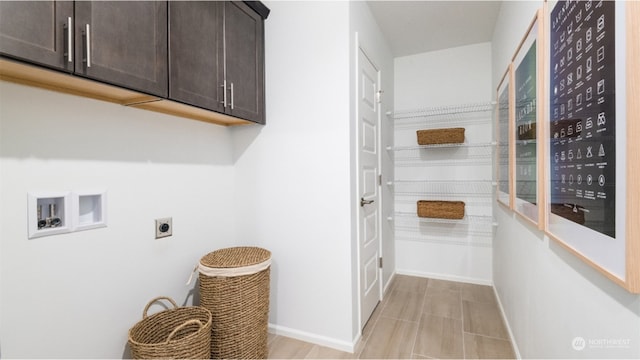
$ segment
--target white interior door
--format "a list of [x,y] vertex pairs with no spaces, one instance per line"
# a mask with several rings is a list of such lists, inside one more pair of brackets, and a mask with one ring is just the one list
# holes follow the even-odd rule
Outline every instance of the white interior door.
[[358,107],[358,147],[359,197],[358,201],[359,215],[359,230],[358,234],[359,250],[361,329],[365,325],[380,300],[381,289],[380,268],[379,264],[380,254],[380,197],[378,180],[379,172],[379,122],[380,118],[379,91],[379,71],[360,48],[358,59],[358,87],[357,91]]

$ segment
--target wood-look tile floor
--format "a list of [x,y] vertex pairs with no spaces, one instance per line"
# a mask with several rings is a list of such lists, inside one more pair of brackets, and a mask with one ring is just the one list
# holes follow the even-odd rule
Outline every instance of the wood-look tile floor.
[[431,358],[446,359],[482,359],[511,358],[515,357],[493,290],[490,286],[485,286],[409,276],[396,275],[384,299],[377,307],[364,329],[362,338],[354,354],[336,350],[277,335],[269,334],[269,359],[427,359]]

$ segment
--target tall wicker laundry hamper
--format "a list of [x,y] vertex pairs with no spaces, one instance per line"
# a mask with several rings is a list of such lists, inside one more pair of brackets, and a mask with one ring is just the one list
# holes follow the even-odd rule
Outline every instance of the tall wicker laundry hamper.
[[271,252],[257,247],[234,247],[214,251],[201,258],[199,266],[200,305],[210,310],[213,316],[211,336],[211,358],[230,359],[263,359],[267,357],[267,336],[269,305]]

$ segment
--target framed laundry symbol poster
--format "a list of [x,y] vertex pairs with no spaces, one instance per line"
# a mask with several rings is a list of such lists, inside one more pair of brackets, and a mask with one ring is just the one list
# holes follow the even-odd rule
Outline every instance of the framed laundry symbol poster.
[[546,231],[548,235],[620,285],[633,292],[640,292],[640,229],[637,225],[640,221],[640,150],[638,145],[640,134],[640,60],[640,2],[591,1],[558,1],[549,9],[549,78],[548,137],[547,218]]
[[497,192],[496,197],[498,202],[511,209],[513,208],[512,193],[513,195],[513,173],[511,170],[513,161],[512,156],[512,151],[513,143],[512,139],[513,127],[513,102],[512,81],[513,73],[511,63],[504,74],[497,88],[496,99],[497,97],[496,110],[496,131],[497,153],[496,164]]
[[543,130],[542,121],[544,117],[543,108],[544,98],[543,94],[544,74],[542,66],[544,62],[543,53],[543,12],[541,8],[534,17],[513,58],[514,128],[513,126],[514,146],[513,184],[514,188],[513,209],[519,214],[542,229],[543,225],[544,207],[542,203],[543,196],[540,190],[544,169],[542,160],[544,155],[544,142],[540,141]]

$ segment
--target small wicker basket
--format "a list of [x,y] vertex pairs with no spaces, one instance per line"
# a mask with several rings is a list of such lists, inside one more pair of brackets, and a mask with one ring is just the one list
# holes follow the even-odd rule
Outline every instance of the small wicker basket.
[[417,211],[418,217],[427,218],[456,219],[461,219],[464,217],[465,207],[465,203],[461,201],[433,201],[421,200],[417,202]]
[[[210,359],[210,346],[212,319],[212,314],[208,309],[198,306],[180,307],[169,297],[157,297],[149,302],[143,310],[143,319],[133,326],[129,331],[128,340],[131,350],[131,356],[135,359]],[[161,299],[169,301],[174,307],[149,316],[147,312],[152,304]]]
[[213,315],[213,323],[211,335],[211,354],[213,358],[232,359],[264,359],[268,356],[267,338],[269,306],[271,253],[267,250],[255,247],[235,247],[218,250],[210,253],[201,258],[199,266],[200,293],[201,305],[209,309]]
[[442,144],[459,143],[463,143],[465,138],[465,128],[446,128],[442,129],[417,130],[417,141],[419,145],[429,145]]

